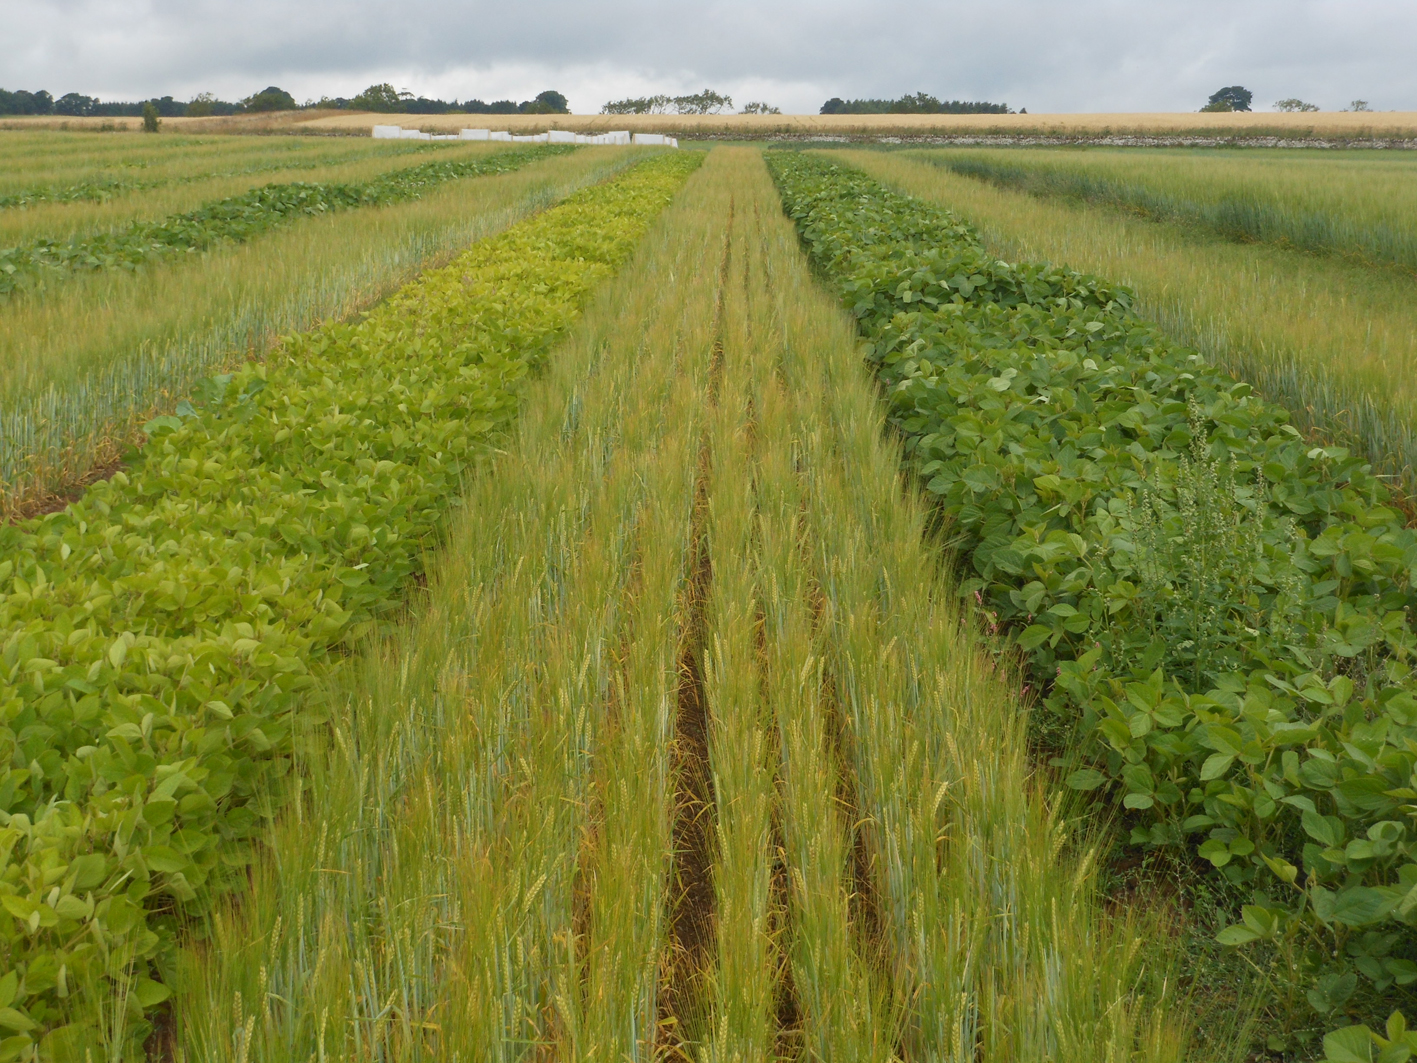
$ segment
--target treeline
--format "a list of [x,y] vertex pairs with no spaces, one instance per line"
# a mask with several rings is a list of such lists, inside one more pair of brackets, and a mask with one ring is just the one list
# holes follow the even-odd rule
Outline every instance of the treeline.
[[56,99],[48,91],[0,90],[0,116],[26,115],[88,117],[140,117],[150,105],[159,117],[200,117],[315,108],[362,110],[383,113],[434,114],[456,113],[479,114],[540,114],[569,113],[567,101],[563,94],[550,89],[527,101],[504,100],[487,103],[479,99],[445,101],[416,96],[386,83],[371,86],[353,98],[325,97],[299,105],[290,93],[273,85],[237,102],[223,101],[208,93],[199,94],[190,101],[179,101],[170,95],[133,102],[108,102],[77,93],[68,93]]
[[820,109],[821,114],[1014,114],[1007,104],[956,100],[942,101],[931,95],[921,92],[913,95],[908,94],[894,100],[872,99],[844,100],[838,97],[834,97],[825,102]]

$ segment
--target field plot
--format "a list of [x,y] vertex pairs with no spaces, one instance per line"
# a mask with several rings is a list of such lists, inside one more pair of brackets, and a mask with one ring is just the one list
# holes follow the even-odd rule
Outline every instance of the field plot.
[[1278,157],[1250,152],[1115,151],[965,151],[909,153],[959,173],[1042,195],[1056,195],[1122,207],[1155,219],[1207,227],[1234,240],[1271,242],[1296,249],[1336,254],[1417,273],[1417,155],[1385,152],[1289,152]]
[[293,789],[287,779],[293,719],[318,678],[339,663],[339,649],[384,622],[406,578],[415,573],[458,487],[516,412],[519,382],[573,316],[586,290],[628,253],[648,217],[661,209],[699,157],[667,154],[473,249],[397,294],[357,325],[332,324],[287,341],[271,362],[208,381],[192,404],[145,427],[150,440],[138,461],[61,514],[0,530],[4,596],[6,740],[31,767],[8,772],[4,905],[11,915],[3,945],[18,979],[6,983],[17,1056],[42,1036],[46,1053],[76,1059],[97,1043],[119,1058],[147,1033],[143,1015],[170,992],[151,976],[171,971],[175,905],[192,915],[243,880],[248,838]]
[[[413,189],[419,198],[383,206],[280,217],[260,239],[217,243],[202,253],[170,252],[137,269],[83,271],[52,288],[0,301],[0,501],[7,512],[24,511],[81,479],[92,466],[115,460],[136,425],[164,406],[170,409],[202,376],[261,352],[283,332],[307,327],[326,316],[354,313],[408,278],[415,270],[625,164],[631,153],[606,148],[554,157],[539,149],[498,155],[436,156],[455,166],[516,159],[522,167],[510,174],[464,177]],[[214,223],[244,225],[245,212]],[[417,157],[396,159],[424,166]]]
[[245,905],[217,919],[212,942],[182,973],[184,1037],[195,1058],[604,1059],[893,1058],[1019,1060],[1180,1059],[1187,1030],[1167,992],[1165,951],[1140,946],[1165,937],[1142,919],[1104,919],[1091,893],[1090,863],[1029,776],[1018,700],[969,630],[923,536],[924,513],[900,495],[897,470],[847,319],[813,283],[757,153],[715,150],[622,278],[608,288],[532,393],[507,455],[474,483],[432,579],[428,611],[334,698],[334,738],[311,764],[316,784],[298,822],[286,821]]
[[[7,436],[13,467],[52,476],[61,447],[85,470],[99,432],[150,406],[137,446],[65,508],[0,527],[0,1063],[120,1061],[860,1061],[864,1063],[1228,1063],[1399,1060],[1417,1050],[1398,1013],[1380,1040],[1365,1028],[1417,1003],[1417,676],[1417,535],[1374,468],[1353,451],[1304,436],[1282,404],[1183,344],[1176,321],[1239,340],[1216,304],[1182,288],[1169,332],[1146,313],[1149,296],[1058,265],[1001,261],[988,242],[1086,239],[1093,218],[1120,242],[1143,230],[1212,266],[1244,253],[1328,275],[1410,285],[1400,267],[1225,239],[1198,214],[1160,224],[1001,189],[900,152],[578,150],[321,158],[317,166],[366,167],[358,182],[306,184],[312,213],[269,193],[249,229],[228,204],[170,225],[233,226],[205,247],[31,287],[0,307],[11,341],[39,331],[14,391],[32,437]],[[133,365],[121,352],[146,335],[185,346],[106,416],[45,437],[34,396],[55,395],[75,411]],[[1182,887],[1114,888],[1134,865],[1175,869]],[[1195,959],[1204,898],[1208,955],[1229,966],[1226,985],[1205,983]],[[1302,377],[1316,391],[1353,385],[1338,358]],[[1278,328],[1281,301],[1253,286],[1255,329]],[[305,327],[237,366],[239,352],[291,320]],[[206,158],[172,159],[172,184],[214,172]],[[1399,467],[1407,458],[1369,428],[1363,443]],[[1185,202],[1224,203],[1224,183]]]
[[[1015,265],[993,258],[960,219],[819,159],[785,156],[775,165],[785,198],[816,258],[857,310],[913,465],[952,522],[951,533],[972,571],[960,587],[986,603],[993,621],[1014,624],[1057,726],[1081,735],[1084,763],[1068,776],[1069,787],[1106,796],[1125,809],[1131,844],[1159,852],[1195,850],[1247,904],[1218,940],[1227,946],[1259,945],[1285,1015],[1277,1047],[1295,1030],[1352,1013],[1382,1019],[1393,1005],[1411,1005],[1417,968],[1408,895],[1415,874],[1405,802],[1414,776],[1413,575],[1417,568],[1417,537],[1369,467],[1344,448],[1311,445],[1289,422],[1288,414],[1135,315],[1130,293],[1098,279],[1045,265]],[[1366,1058],[1369,1034],[1355,1028],[1326,1042],[1331,1059]]]
[[157,145],[137,137],[98,138],[65,134],[11,134],[0,140],[0,248],[7,248],[34,238],[68,239],[79,233],[106,231],[134,221],[155,220],[268,183],[287,181],[363,181],[390,167],[449,157],[445,145],[316,140],[305,138],[264,138],[253,141],[222,137],[177,137],[160,139]]
[[[1292,412],[1296,422],[1364,452],[1383,474],[1399,478],[1408,494],[1417,489],[1412,470],[1417,467],[1417,282],[1401,267],[1360,263],[1344,256],[1300,253],[1279,244],[1238,243],[1219,236],[1207,225],[1146,221],[1129,212],[1090,207],[1058,197],[1039,198],[961,176],[936,162],[945,153],[895,155],[857,153],[849,159],[899,190],[954,208],[978,226],[994,251],[1012,260],[1052,260],[1134,286],[1143,312]],[[1248,187],[1267,212],[1284,214],[1300,227],[1343,189],[1355,189],[1365,174],[1395,203],[1410,194],[1399,180],[1406,165],[1371,158],[1257,159],[1248,182],[1229,156],[1202,154],[1146,180],[1145,188],[1166,187],[1216,166],[1219,192],[1188,192],[1195,212],[1226,202],[1225,191]],[[1409,218],[1390,216],[1373,191],[1352,194],[1352,204],[1371,203],[1367,211],[1351,205],[1325,224],[1332,234],[1344,226],[1395,248],[1417,231]],[[1310,186],[1294,187],[1302,174],[1314,175]],[[1084,159],[1110,159],[1110,153],[1087,152]],[[1009,153],[1004,159],[1031,158],[1031,153]],[[1048,160],[1071,158],[1072,154],[1047,153]]]

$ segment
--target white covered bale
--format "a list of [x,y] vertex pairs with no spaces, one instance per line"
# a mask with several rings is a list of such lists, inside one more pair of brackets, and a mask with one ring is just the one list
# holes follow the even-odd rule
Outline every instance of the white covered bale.
[[401,129],[399,136],[400,139],[414,139],[425,140],[432,139],[432,135],[416,129]]
[[489,131],[485,129],[462,129],[458,135],[461,140],[487,141],[490,137]]
[[487,139],[494,141],[509,141],[513,139],[510,133],[506,131],[490,131]]
[[430,139],[437,140],[457,140],[461,138],[456,134],[432,134]]
[[548,143],[559,144],[573,144],[577,142],[576,134],[570,131],[562,130],[551,130],[546,134]]
[[665,136],[661,134],[643,133],[635,133],[632,137],[632,143],[636,146],[661,146],[665,144]]
[[399,139],[403,130],[397,125],[374,125],[372,135],[376,139]]

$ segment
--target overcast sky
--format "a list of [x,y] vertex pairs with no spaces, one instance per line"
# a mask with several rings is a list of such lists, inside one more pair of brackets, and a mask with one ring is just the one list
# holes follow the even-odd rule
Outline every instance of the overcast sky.
[[1002,102],[1034,112],[1195,111],[1216,88],[1240,83],[1254,91],[1256,111],[1293,96],[1335,111],[1362,97],[1376,110],[1417,110],[1417,0],[912,0],[703,0],[697,4],[651,0],[224,0],[0,0],[0,87],[127,99],[170,94],[184,100],[203,90],[234,100],[276,83],[298,99],[351,95],[378,81],[432,97],[524,100],[549,87],[564,92],[576,113],[595,113],[607,99],[713,88],[742,103],[758,99],[795,113],[815,113],[827,97],[890,97],[921,90],[941,97]]

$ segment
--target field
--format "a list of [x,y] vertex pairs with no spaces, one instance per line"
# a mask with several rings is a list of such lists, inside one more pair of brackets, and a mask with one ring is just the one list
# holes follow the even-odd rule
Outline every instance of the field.
[[1417,1046],[1401,1015],[1417,1015],[1417,698],[1410,375],[1415,352],[1404,160],[1333,154],[566,148],[28,131],[0,133],[9,286],[0,297],[0,489],[0,1060],[769,1060],[1208,1063],[1406,1058]]
[[[549,115],[388,115],[312,110],[213,118],[164,118],[164,130],[185,133],[299,133],[367,136],[373,123],[391,123],[432,132],[454,132],[463,127],[489,128],[523,134],[554,128],[590,133],[615,129],[676,134],[681,137],[810,139],[840,137],[874,140],[881,137],[1037,137],[1090,139],[1105,136],[1131,138],[1211,138],[1356,141],[1370,139],[1409,143],[1417,138],[1417,112],[1232,113],[1160,113],[968,115]],[[0,118],[0,130],[45,128],[81,131],[141,129],[141,118]]]

